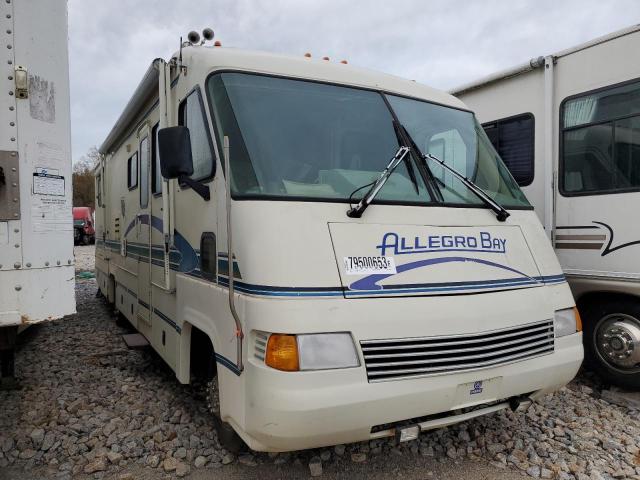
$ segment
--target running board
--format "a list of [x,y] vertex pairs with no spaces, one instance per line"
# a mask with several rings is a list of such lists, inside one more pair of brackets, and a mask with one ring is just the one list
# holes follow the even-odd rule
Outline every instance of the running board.
[[121,336],[124,342],[129,349],[144,349],[150,345],[147,339],[143,335],[139,333],[133,334],[125,334]]

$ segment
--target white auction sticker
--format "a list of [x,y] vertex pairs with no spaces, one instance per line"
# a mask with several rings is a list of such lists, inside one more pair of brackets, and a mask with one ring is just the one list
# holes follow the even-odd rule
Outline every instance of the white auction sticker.
[[64,196],[65,194],[65,179],[63,176],[37,172],[33,174],[33,194],[45,195]]
[[348,256],[344,258],[344,263],[345,273],[348,275],[359,275],[382,274],[397,274],[395,263],[393,257],[383,256]]

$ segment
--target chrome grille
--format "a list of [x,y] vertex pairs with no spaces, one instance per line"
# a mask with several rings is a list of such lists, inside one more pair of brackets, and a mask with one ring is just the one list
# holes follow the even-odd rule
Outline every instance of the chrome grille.
[[360,342],[364,357],[369,382],[458,372],[498,366],[552,353],[554,349],[553,319],[544,321],[500,330],[468,335],[461,335],[442,337],[407,338],[380,340],[364,340]]

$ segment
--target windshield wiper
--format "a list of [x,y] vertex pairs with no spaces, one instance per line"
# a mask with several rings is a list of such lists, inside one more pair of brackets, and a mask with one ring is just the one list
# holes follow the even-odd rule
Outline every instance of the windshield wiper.
[[429,153],[426,154],[421,152],[404,126],[400,125],[400,126],[404,133],[410,141],[411,146],[418,155],[426,164],[426,160],[429,159],[435,161],[457,178],[473,193],[496,214],[498,221],[503,222],[511,215],[507,210],[494,200],[483,190],[473,182],[453,168],[448,165],[442,160]]
[[408,147],[404,146],[400,146],[391,160],[374,183],[356,206],[347,211],[347,216],[354,218],[360,218],[362,214],[373,200],[398,165],[403,161],[410,151]]
[[413,150],[414,155],[418,157],[416,161],[419,170],[425,183],[430,198],[438,202],[443,202],[444,200],[439,189],[435,184],[437,180],[422,157],[422,153],[413,140],[404,126],[399,121],[394,119],[393,121],[394,129],[400,145],[406,146]]
[[[415,191],[416,195],[419,195],[419,187],[412,162],[408,155],[405,158],[405,165],[409,176],[414,186]],[[394,131],[396,135],[399,146],[411,147],[407,143],[407,142],[402,132],[401,126],[397,120],[393,120]]]

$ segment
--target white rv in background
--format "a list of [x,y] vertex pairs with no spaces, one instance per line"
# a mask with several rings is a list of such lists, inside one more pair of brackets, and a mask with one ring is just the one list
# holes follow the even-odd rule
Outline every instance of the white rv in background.
[[632,388],[640,388],[640,56],[640,26],[637,25],[555,54],[536,58],[526,64],[455,89],[452,93],[461,99],[474,110],[492,142],[533,205],[553,244],[575,296],[584,325],[585,359],[611,383]]
[[31,0],[27,1],[8,1],[0,3],[0,17],[2,24],[2,53],[0,57],[0,322],[0,363],[3,386],[13,383],[15,337],[19,329],[41,321],[60,317],[75,312],[70,129],[70,114],[67,39],[67,6],[65,1]]
[[533,400],[571,380],[583,358],[581,328],[569,287],[536,215],[467,107],[457,98],[411,81],[324,60],[245,51],[201,44],[195,32],[170,61],[155,59],[100,149],[104,156],[96,170],[96,271],[100,290],[160,354],[183,384],[199,373],[207,374],[209,405],[222,442],[230,449],[241,445],[240,438],[255,450],[284,451],[394,436],[406,442],[421,432]]

